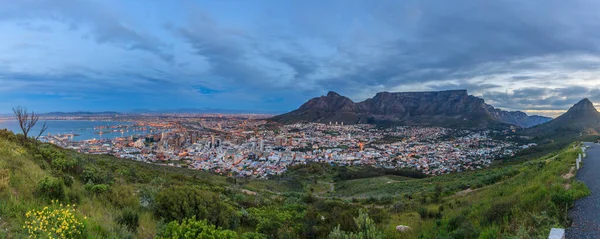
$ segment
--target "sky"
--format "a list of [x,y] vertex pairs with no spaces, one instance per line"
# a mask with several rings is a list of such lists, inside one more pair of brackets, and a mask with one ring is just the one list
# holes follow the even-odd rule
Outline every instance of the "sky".
[[600,1],[524,0],[467,1],[425,0],[362,0],[298,1],[262,0],[157,1],[137,0],[51,0],[0,0],[0,113],[9,113],[13,107],[20,105],[39,112],[62,111],[129,111],[137,109],[163,110],[184,108],[241,110],[269,113],[285,112],[296,108],[309,99],[334,91],[358,101],[373,97],[377,92],[422,91],[464,89],[499,108],[555,117],[585,97],[600,104]]

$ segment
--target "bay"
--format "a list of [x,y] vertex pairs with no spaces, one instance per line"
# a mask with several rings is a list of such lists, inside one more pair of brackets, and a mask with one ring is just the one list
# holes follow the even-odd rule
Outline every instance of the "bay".
[[[44,122],[47,123],[48,128],[44,135],[72,134],[76,135],[71,138],[72,141],[77,141],[93,139],[110,139],[120,137],[124,137],[140,135],[145,135],[153,133],[157,133],[157,130],[149,127],[132,127],[134,122],[101,121],[75,120],[52,120],[44,121],[40,120],[29,133],[32,136],[37,136]],[[17,133],[21,132],[18,121],[14,120],[0,120],[0,129],[7,129]]]

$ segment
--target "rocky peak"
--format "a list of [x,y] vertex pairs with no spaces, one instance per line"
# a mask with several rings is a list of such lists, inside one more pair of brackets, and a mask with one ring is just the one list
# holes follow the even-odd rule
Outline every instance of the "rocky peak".
[[326,96],[327,97],[340,97],[341,95],[336,92],[332,91],[329,91]]
[[593,104],[588,98],[584,98],[584,99],[580,101],[569,109],[568,112],[583,111],[588,111],[597,112],[597,111]]

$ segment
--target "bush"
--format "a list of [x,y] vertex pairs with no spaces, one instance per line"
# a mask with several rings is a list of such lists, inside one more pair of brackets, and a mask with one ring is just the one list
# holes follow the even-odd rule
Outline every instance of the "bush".
[[107,192],[109,190],[109,186],[105,184],[95,184],[97,185],[90,184],[86,184],[85,187],[85,189],[92,193],[97,195],[100,194]]
[[86,238],[85,218],[78,216],[75,209],[75,205],[68,205],[64,206],[56,201],[52,201],[52,206],[43,208],[42,210],[31,210],[27,212],[25,216],[26,218],[25,224],[23,227],[31,237],[36,238],[36,237],[47,238],[45,237],[54,238]]
[[116,218],[116,222],[120,225],[124,227],[133,232],[136,232],[139,225],[139,215],[137,211],[131,208],[127,208],[122,211],[122,213]]
[[65,171],[73,169],[80,162],[75,158],[71,157],[67,157],[63,154],[60,155],[60,156],[51,160],[51,164],[52,168],[61,171]]
[[222,230],[213,225],[208,224],[207,220],[184,219],[181,223],[174,221],[168,223],[162,231],[158,234],[157,239],[178,238],[211,239],[215,238],[224,239],[237,239],[237,233],[233,231],[227,230]]
[[479,234],[477,230],[467,218],[465,215],[469,212],[461,212],[461,213],[448,219],[446,226],[447,231],[450,232],[451,238],[463,238],[467,239],[472,238],[478,238]]
[[[69,157],[63,152],[61,150],[49,145],[45,145],[40,148],[41,157],[47,162],[49,162],[53,169],[60,171],[70,170],[77,166],[79,162],[78,158],[73,157]],[[35,157],[38,158],[40,157]]]
[[500,232],[497,227],[491,227],[482,231],[480,235],[479,234],[479,239],[497,239],[500,233]]
[[83,171],[81,175],[84,182],[90,182],[94,184],[107,184],[111,182],[112,180],[112,175],[104,170],[102,170],[94,166],[90,165],[85,165]]
[[53,200],[62,200],[65,198],[65,194],[64,183],[59,179],[54,177],[50,177],[46,176],[38,183],[38,187],[37,188],[36,193],[38,196]]
[[452,238],[476,239],[479,237],[479,233],[475,227],[468,221],[467,221],[463,223],[461,227],[451,233]]
[[484,213],[484,216],[486,220],[489,224],[501,224],[503,223],[505,218],[509,219],[512,214],[512,206],[515,204],[511,202],[499,202],[493,204],[488,211]]
[[406,205],[401,201],[397,202],[392,205],[392,207],[391,211],[395,213],[399,213],[404,212],[405,208],[406,210]]
[[368,213],[370,216],[375,222],[376,223],[381,223],[389,219],[390,217],[388,211],[380,208],[372,207],[373,208],[369,208]]
[[441,212],[432,210],[429,210],[425,208],[422,207],[418,209],[418,213],[422,219],[431,219],[435,218],[439,219],[443,216]]
[[190,218],[207,219],[209,223],[213,224],[219,227],[230,228],[235,228],[239,223],[239,216],[237,211],[233,206],[226,202],[219,194],[208,191],[200,190],[194,187],[182,186],[177,186],[163,190],[156,196],[154,204],[155,214],[169,221],[175,220],[180,221],[186,218]]
[[263,234],[252,232],[248,232],[243,234],[240,236],[240,239],[267,239],[267,237]]
[[74,182],[74,178],[72,176],[68,175],[66,175],[66,174],[62,176],[62,177],[64,183],[67,187],[71,187]]
[[64,202],[73,203],[79,203],[81,200],[83,193],[84,188],[74,187],[72,188],[66,188],[65,191],[65,198]]
[[283,237],[284,234],[299,234],[302,228],[302,224],[298,222],[305,216],[295,210],[286,210],[281,208],[271,207],[263,207],[261,208],[248,208],[248,224],[252,227],[256,227],[256,231],[267,235],[270,237]]
[[136,208],[140,205],[140,199],[134,195],[134,191],[133,187],[126,185],[112,185],[107,196],[107,200],[116,207],[121,208],[131,207]]
[[142,187],[139,192],[140,204],[143,207],[153,207],[156,196],[160,190],[161,189],[157,187],[145,186],[147,187]]
[[467,221],[467,219],[463,214],[459,214],[459,215],[449,218],[447,223],[447,227],[448,231],[453,231],[461,227],[462,223],[466,221]]
[[384,237],[383,233],[376,228],[376,224],[373,220],[369,218],[368,214],[361,210],[358,217],[354,219],[355,223],[357,227],[357,232],[349,232],[341,231],[339,226],[335,228],[328,236],[329,239],[383,239]]

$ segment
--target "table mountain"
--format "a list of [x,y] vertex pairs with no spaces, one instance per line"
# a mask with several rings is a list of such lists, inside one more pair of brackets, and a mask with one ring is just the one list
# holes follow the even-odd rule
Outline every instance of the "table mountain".
[[551,119],[546,117],[536,116],[528,116],[522,112],[509,112],[496,109],[485,103],[483,99],[469,95],[466,90],[448,90],[450,91],[420,92],[379,92],[372,98],[356,103],[349,99],[334,92],[330,92],[324,96],[313,98],[295,110],[288,113],[271,118],[272,121],[283,123],[310,122],[319,122],[323,123],[334,122],[343,122],[347,124],[365,123],[437,126],[475,128],[481,128],[511,124],[527,127],[534,125],[539,122],[544,122]]

